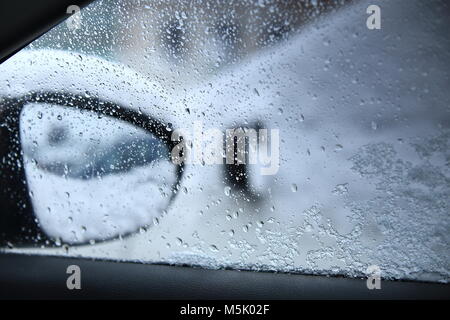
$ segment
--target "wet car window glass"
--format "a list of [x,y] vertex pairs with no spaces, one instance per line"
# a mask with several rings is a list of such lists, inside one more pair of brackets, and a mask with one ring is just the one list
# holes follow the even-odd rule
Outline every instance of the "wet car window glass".
[[[368,24],[370,1],[127,1],[96,1],[81,11],[77,19],[60,24],[0,66],[0,100],[15,101],[31,93],[44,93],[42,98],[24,103],[18,118],[23,164],[18,161],[20,152],[10,153],[2,162],[23,167],[35,222],[42,233],[25,243],[8,242],[2,250],[27,253],[88,257],[197,266],[362,277],[372,265],[380,269],[384,278],[448,282],[450,274],[449,259],[450,138],[449,4],[444,1],[383,1],[380,30]],[[44,98],[46,92],[77,95],[86,99],[98,99],[100,109],[51,103]],[[126,120],[117,113],[99,113],[103,103],[110,103],[134,112]],[[165,131],[149,129],[139,119],[151,119]],[[2,117],[1,128],[7,128],[12,120]],[[179,157],[186,157],[181,168]]]
[[21,115],[21,143],[23,147],[25,171],[35,213],[41,227],[47,235],[58,243],[75,244],[98,241],[107,238],[127,234],[152,223],[167,206],[171,189],[176,184],[176,170],[169,158],[169,151],[164,143],[154,136],[125,123],[89,112],[83,113],[75,108],[64,106],[40,104],[26,104]]

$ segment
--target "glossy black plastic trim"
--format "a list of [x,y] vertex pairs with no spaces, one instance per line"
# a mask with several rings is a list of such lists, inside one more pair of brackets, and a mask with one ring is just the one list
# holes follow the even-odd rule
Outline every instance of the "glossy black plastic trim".
[[[124,262],[99,261],[77,258],[0,254],[0,299],[176,299],[205,300],[222,299],[248,299],[257,300],[298,299],[450,299],[450,285],[446,284],[381,280],[381,290],[368,290],[366,284],[366,279],[355,279],[340,277],[333,277],[230,270],[212,270],[188,267],[161,265],[152,265]],[[68,265],[78,265],[81,270],[81,290],[67,290],[66,281],[69,276],[66,272]]]

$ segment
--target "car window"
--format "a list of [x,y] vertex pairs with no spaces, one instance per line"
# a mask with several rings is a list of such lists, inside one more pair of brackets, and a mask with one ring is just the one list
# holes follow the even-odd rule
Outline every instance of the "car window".
[[[33,228],[39,230],[17,239],[8,234],[2,251],[84,257],[219,268],[361,277],[375,265],[385,278],[448,282],[450,274],[449,244],[450,151],[450,85],[448,21],[449,4],[444,1],[399,0],[380,3],[380,24],[374,20],[372,1],[269,1],[136,1],[98,0],[81,10],[77,16],[63,22],[0,65],[1,127],[19,140],[22,149],[5,153],[2,165],[24,171]],[[14,189],[12,184],[2,186],[6,195]],[[19,215],[11,211],[5,223]],[[22,233],[29,226],[17,224]],[[20,131],[9,129],[16,122]],[[19,107],[20,113],[6,113]]]

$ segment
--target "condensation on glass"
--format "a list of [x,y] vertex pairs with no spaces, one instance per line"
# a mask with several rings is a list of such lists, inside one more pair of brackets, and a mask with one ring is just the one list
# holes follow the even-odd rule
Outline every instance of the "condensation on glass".
[[[194,1],[111,1],[97,1],[81,11],[81,28],[72,31],[64,22],[0,66],[0,94],[12,97],[32,91],[53,90],[97,97],[170,124],[169,130],[178,128],[191,129],[200,123],[204,130],[249,127],[279,130],[280,156],[279,168],[275,175],[261,176],[257,167],[246,168],[246,187],[230,184],[223,165],[194,164],[185,166],[179,187],[171,188],[177,180],[173,163],[166,157],[167,147],[158,137],[118,120],[64,106],[36,103],[25,108],[21,115],[22,142],[28,183],[33,193],[33,208],[45,231],[57,242],[57,247],[4,248],[9,251],[194,265],[209,268],[230,268],[364,277],[369,266],[379,266],[383,278],[449,282],[450,129],[449,4],[444,1],[390,1],[382,4],[380,30],[369,30],[366,25],[368,1]],[[113,235],[114,240],[98,241]]]

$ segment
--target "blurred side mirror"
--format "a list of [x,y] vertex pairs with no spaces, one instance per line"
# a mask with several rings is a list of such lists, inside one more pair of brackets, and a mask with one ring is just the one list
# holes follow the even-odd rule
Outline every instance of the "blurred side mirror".
[[0,241],[2,245],[23,245],[36,244],[57,245],[61,243],[78,244],[107,240],[128,235],[148,225],[168,207],[176,194],[183,170],[181,165],[174,165],[169,157],[172,144],[168,127],[161,122],[141,113],[93,98],[51,93],[39,93],[16,99],[1,99],[0,131],[0,182],[3,187],[0,193]]

